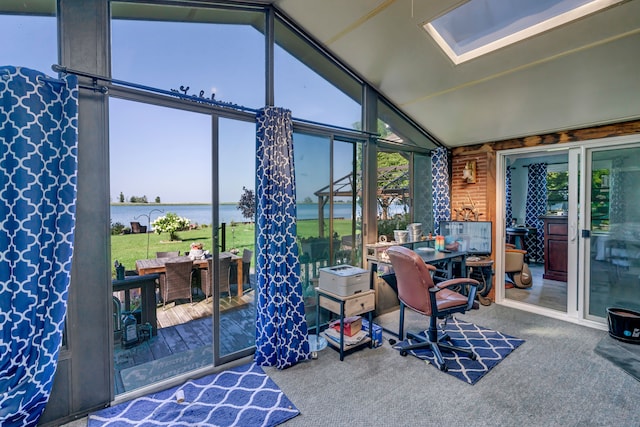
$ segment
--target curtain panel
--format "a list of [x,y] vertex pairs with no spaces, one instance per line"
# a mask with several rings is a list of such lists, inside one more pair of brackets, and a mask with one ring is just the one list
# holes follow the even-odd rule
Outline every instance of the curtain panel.
[[74,75],[57,80],[30,69],[3,65],[0,69],[0,239],[0,275],[2,282],[0,294],[0,417],[2,426],[36,426],[49,398],[61,345],[67,306],[74,238],[77,173],[77,80]]
[[451,219],[451,211],[450,188],[449,183],[450,179],[449,174],[449,153],[447,149],[442,146],[432,151],[432,179],[433,203],[434,233],[439,234],[439,223],[442,221],[447,221]]
[[257,299],[256,348],[254,359],[260,366],[274,366],[282,370],[310,357],[310,350],[302,289],[296,227],[296,193],[293,148],[293,125],[290,111],[275,107],[266,107],[257,113],[256,164],[256,265]]
[[544,262],[544,222],[540,217],[546,213],[547,205],[547,163],[539,163],[528,165],[528,183],[525,210],[526,219],[525,226],[535,228],[535,232],[530,231],[525,238],[530,261],[535,262]]
[[513,218],[512,199],[512,192],[511,183],[512,167],[507,167],[506,171],[505,192],[505,207],[506,213],[505,215],[506,227],[511,227]]

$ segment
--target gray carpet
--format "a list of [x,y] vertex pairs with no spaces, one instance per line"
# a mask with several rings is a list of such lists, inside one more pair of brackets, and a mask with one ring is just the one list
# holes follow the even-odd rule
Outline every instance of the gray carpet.
[[623,342],[606,335],[600,340],[595,349],[595,352],[609,361],[639,381],[640,381],[640,344],[634,344]]
[[[593,351],[606,332],[592,329],[492,304],[458,317],[464,320],[526,340],[524,344],[474,385],[469,385],[441,372],[413,357],[402,357],[386,342],[381,348],[361,350],[350,355],[341,363],[336,352],[329,348],[320,352],[318,359],[300,364],[283,371],[269,368],[264,369],[299,408],[302,414],[287,422],[286,426],[457,426],[640,426],[640,383]],[[397,330],[397,312],[382,315],[378,320],[384,327]],[[425,326],[423,318],[412,313],[408,315],[408,330],[417,330]]]
[[[341,363],[337,352],[329,348],[320,351],[318,358],[281,371],[271,368],[263,368],[300,411],[301,415],[285,423],[286,427],[309,426],[394,426],[519,426],[609,426],[640,426],[640,382],[594,351],[607,332],[584,327],[493,304],[458,317],[464,320],[526,340],[519,348],[474,385],[470,385],[437,370],[414,357],[401,357],[387,341],[379,348],[361,350],[349,355]],[[380,316],[378,322],[390,329],[397,329],[397,311]],[[424,318],[408,312],[407,325],[410,331],[425,327]],[[74,427],[86,427],[86,419],[67,424]]]

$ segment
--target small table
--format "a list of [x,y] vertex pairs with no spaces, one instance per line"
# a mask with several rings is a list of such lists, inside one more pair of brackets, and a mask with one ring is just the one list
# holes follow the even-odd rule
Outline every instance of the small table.
[[320,309],[324,308],[340,316],[340,341],[337,346],[331,339],[327,338],[327,342],[333,347],[337,347],[340,354],[340,360],[343,361],[345,356],[344,339],[344,318],[367,313],[369,325],[369,336],[348,350],[354,350],[368,344],[371,348],[373,345],[373,318],[372,314],[375,307],[375,291],[371,289],[367,291],[354,294],[350,296],[340,296],[317,287],[316,289],[317,297],[316,322],[316,331],[320,337]]
[[149,323],[152,328],[151,333],[154,337],[157,333],[156,300],[156,281],[159,277],[158,274],[148,274],[137,276],[130,276],[126,277],[122,280],[112,280],[112,291],[115,292],[125,291],[125,311],[130,311],[130,290],[141,288],[141,324]]
[[467,277],[475,279],[479,281],[480,285],[477,290],[477,298],[482,305],[491,305],[491,300],[487,296],[492,288],[493,270],[493,265],[494,261],[489,258],[471,257],[466,258],[466,266],[468,270]]
[[[173,257],[157,258],[138,260],[136,262],[136,269],[140,275],[156,273],[159,274],[166,274],[166,270],[165,263],[169,262],[173,262],[191,260],[191,258],[187,256],[180,256],[178,257]],[[230,257],[232,261],[236,261],[238,271],[237,275],[238,283],[238,297],[243,296],[243,288],[242,284],[243,280],[242,274],[243,260],[240,256],[227,252],[221,252],[219,255],[220,258]],[[208,269],[208,259],[197,259],[192,261],[195,268],[202,269]]]
[[525,237],[530,233],[530,228],[521,226],[519,227],[507,227],[506,230],[507,242],[516,246],[517,249],[527,250],[526,248]]

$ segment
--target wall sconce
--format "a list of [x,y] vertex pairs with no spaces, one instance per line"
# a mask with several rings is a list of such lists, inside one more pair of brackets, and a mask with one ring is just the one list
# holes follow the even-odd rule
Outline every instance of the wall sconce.
[[474,160],[469,160],[471,161],[467,161],[463,170],[462,176],[463,180],[467,183],[475,183],[476,181],[476,161]]

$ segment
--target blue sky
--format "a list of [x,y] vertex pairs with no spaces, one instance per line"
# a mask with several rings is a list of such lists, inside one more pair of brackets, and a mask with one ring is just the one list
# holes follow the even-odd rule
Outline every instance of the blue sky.
[[[253,28],[241,26],[115,20],[112,25],[112,70],[113,78],[167,90],[189,85],[191,95],[204,90],[207,97],[214,91],[217,99],[257,109],[264,105],[264,44],[262,34]],[[146,196],[150,202],[157,196],[164,202],[211,202],[211,119],[206,115],[153,106],[111,98],[110,103],[110,177],[112,201],[117,201],[121,191],[127,199],[132,196]],[[291,109],[294,117],[349,127],[360,119],[360,107],[283,50],[276,47],[276,99],[279,106]],[[14,43],[0,43],[0,65],[22,65],[53,75],[50,65],[57,63],[56,22],[54,18],[7,16],[0,16],[0,38]],[[243,186],[254,189],[254,171],[255,127],[254,123],[223,119],[220,125],[220,202],[238,202]],[[328,163],[320,165],[310,150],[305,161],[300,155],[298,199],[302,199],[327,183]],[[336,172],[350,168],[350,159],[337,156]]]

